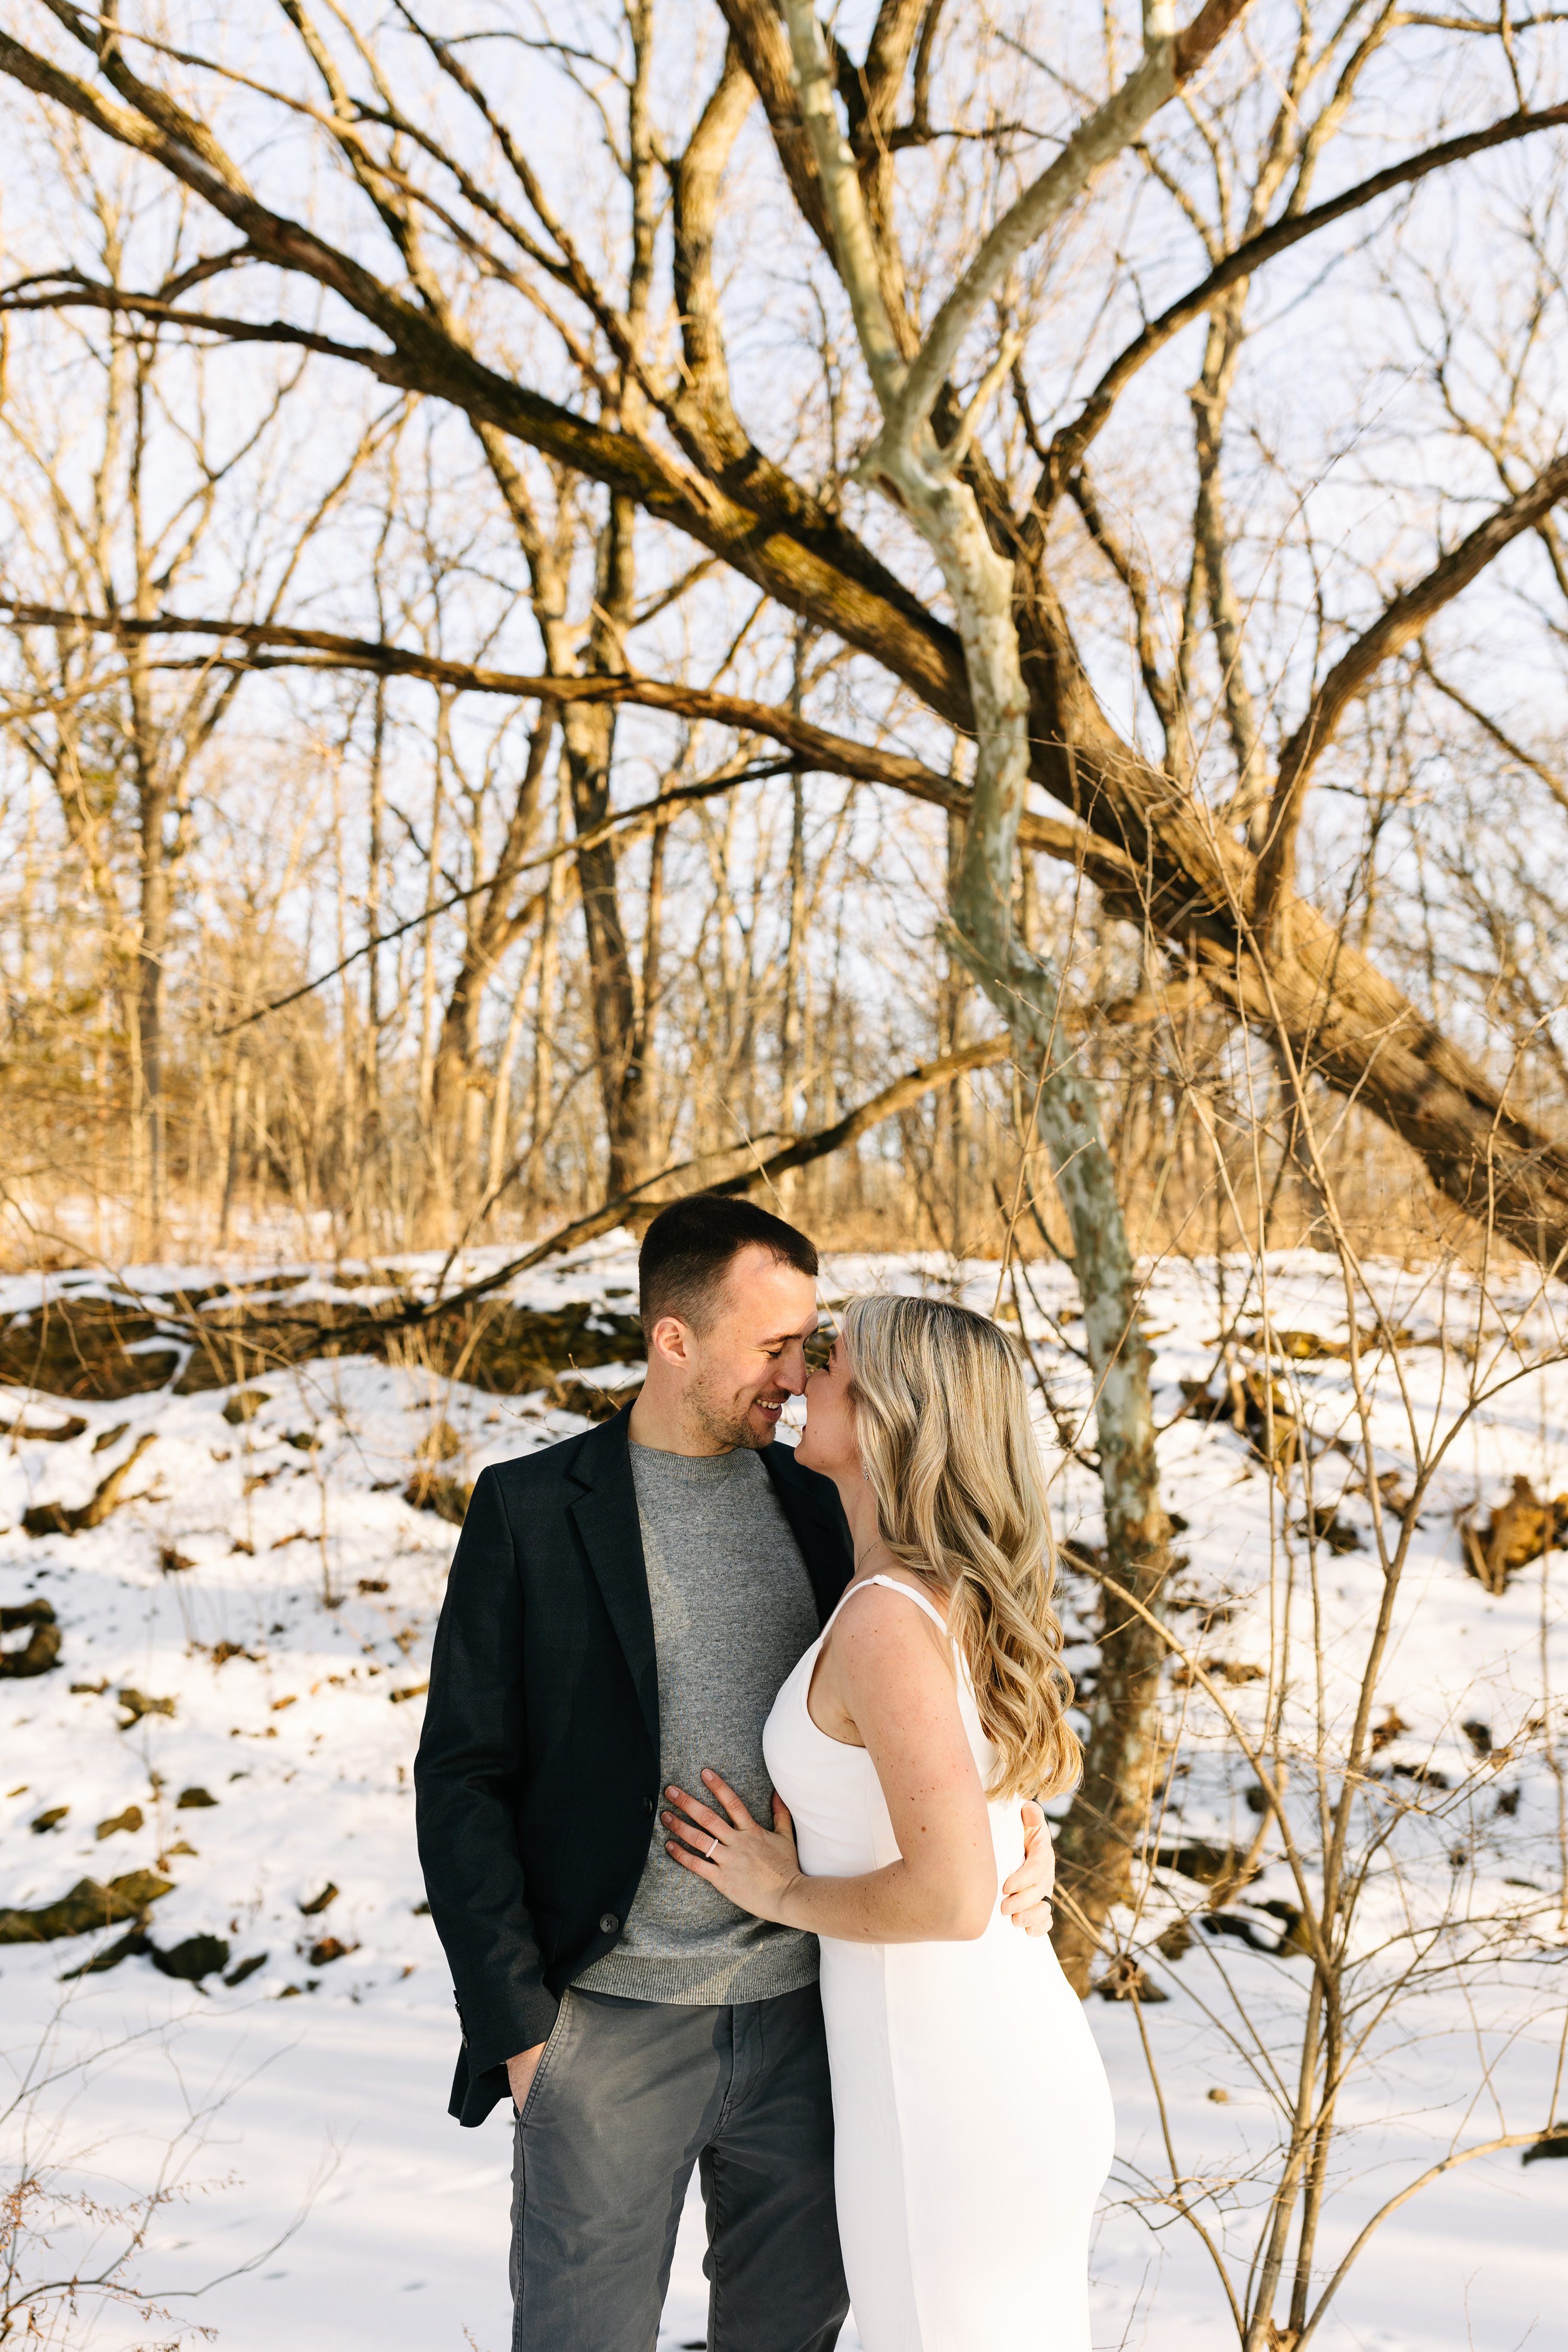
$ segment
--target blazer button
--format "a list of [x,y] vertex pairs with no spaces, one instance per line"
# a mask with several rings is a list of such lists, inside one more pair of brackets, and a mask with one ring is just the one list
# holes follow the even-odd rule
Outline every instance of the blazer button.
[[599,1926],[602,1932],[610,1935],[616,1934],[621,1923],[616,1915],[607,1912],[600,1917]]
[[654,1814],[656,1808],[656,1801],[651,1797],[647,1797],[644,1801],[645,1815],[650,1817]]

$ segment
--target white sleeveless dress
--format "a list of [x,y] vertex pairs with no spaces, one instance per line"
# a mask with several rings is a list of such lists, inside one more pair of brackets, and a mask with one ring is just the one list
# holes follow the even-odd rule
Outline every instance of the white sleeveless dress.
[[[865,2352],[1090,2352],[1087,2264],[1092,2218],[1112,2154],[1113,2119],[1109,2086],[1087,2019],[1047,1939],[1028,1937],[998,1912],[976,1941],[879,1945],[821,1939],[821,1984],[835,2105],[837,2204],[847,2282]],[[868,1753],[826,1736],[809,1717],[806,1694],[835,1613],[783,1686],[764,1728],[764,1752],[773,1783],[792,1811],[802,1866],[811,1875],[860,1875],[900,1859],[885,1798]],[[1024,1834],[1016,1800],[989,1804],[999,1885],[1023,1861]],[[959,1705],[984,1786],[995,1764],[960,1658]],[[924,1597],[892,1577],[864,1579],[901,1593],[947,1631],[941,1614]]]

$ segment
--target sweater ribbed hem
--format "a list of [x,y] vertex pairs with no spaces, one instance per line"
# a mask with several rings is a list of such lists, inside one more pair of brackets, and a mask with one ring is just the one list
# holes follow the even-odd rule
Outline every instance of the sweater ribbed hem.
[[672,1957],[631,1954],[614,1950],[602,1956],[574,1983],[584,1990],[622,1998],[679,2006],[731,2005],[774,1998],[816,1983],[819,1971],[816,1938],[798,1934],[782,1948],[742,1955],[711,1952]]

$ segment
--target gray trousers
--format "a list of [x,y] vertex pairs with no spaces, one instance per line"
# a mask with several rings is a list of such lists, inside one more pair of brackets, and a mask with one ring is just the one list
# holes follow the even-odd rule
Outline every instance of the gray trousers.
[[703,2267],[710,2283],[707,2352],[832,2352],[848,2307],[838,2241],[834,2194],[831,2093],[819,1996],[816,1986],[755,2003],[696,2007],[648,2003],[570,1989],[515,2126],[512,2254],[513,2352],[654,2352],[682,2207],[694,2164],[700,2167],[710,2242]]

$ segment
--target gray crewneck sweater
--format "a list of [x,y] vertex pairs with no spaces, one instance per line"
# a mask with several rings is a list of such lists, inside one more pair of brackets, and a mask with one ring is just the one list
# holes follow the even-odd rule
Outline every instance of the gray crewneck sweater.
[[[819,1631],[816,1603],[804,1561],[765,1469],[749,1448],[710,1458],[674,1454],[630,1444],[655,1635],[661,1729],[660,1781],[702,1797],[701,1768],[720,1770],[760,1822],[771,1822],[771,1785],[762,1749],[763,1728],[779,1688]],[[666,1853],[663,1826],[656,1822],[649,1855],[617,1944],[576,1980],[588,1990],[679,2005],[723,2004],[770,1998],[812,1982],[818,1973],[816,1938],[745,1915]]]

